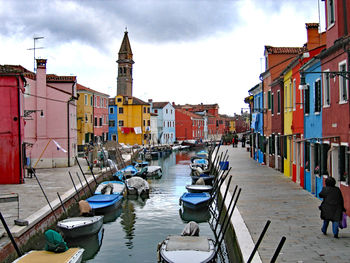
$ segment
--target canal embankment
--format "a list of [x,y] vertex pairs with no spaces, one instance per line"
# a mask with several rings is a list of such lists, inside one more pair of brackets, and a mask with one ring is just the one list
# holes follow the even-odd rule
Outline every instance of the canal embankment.
[[333,237],[331,226],[329,226],[327,235],[323,235],[321,231],[322,224],[318,207],[321,201],[306,191],[283,174],[269,167],[260,164],[250,158],[246,148],[227,146],[221,146],[220,151],[228,150],[229,160],[231,168],[232,182],[230,186],[230,192],[232,193],[236,184],[242,189],[232,221],[236,236],[245,262],[248,259],[267,221],[272,221],[262,241],[254,258],[255,262],[270,262],[273,255],[282,237],[286,236],[286,240],[276,262],[349,262],[350,228],[340,229],[339,240]]

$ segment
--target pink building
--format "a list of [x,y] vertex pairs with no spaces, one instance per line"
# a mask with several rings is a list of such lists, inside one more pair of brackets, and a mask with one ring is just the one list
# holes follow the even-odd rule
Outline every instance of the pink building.
[[108,109],[108,103],[109,95],[95,91],[94,96],[94,106],[93,111],[94,121],[93,132],[95,137],[95,141],[99,140],[102,142],[104,142],[108,140],[108,118],[109,114]]
[[75,156],[77,156],[77,148],[76,103],[77,98],[76,93],[76,76],[59,76],[46,73],[46,59],[37,59],[37,70],[36,74],[27,70],[20,66],[11,66],[15,68],[21,69],[25,77],[27,84],[25,87],[24,106],[25,125],[24,128],[24,141],[26,145],[26,150],[27,164],[36,168],[68,167],[75,163]]

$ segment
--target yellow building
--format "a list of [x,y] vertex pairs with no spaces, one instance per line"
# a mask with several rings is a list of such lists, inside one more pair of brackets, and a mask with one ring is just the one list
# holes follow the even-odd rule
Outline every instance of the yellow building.
[[77,84],[77,92],[79,96],[77,103],[77,143],[79,148],[86,143],[93,139],[93,101],[94,91],[82,85]]
[[284,175],[288,177],[292,177],[292,158],[293,154],[292,139],[292,132],[293,110],[293,101],[292,78],[292,69],[284,71],[284,136],[284,154],[283,152],[284,158]]
[[147,103],[135,97],[125,96],[121,95],[117,95],[115,99],[115,103],[118,109],[118,142],[126,144],[135,145],[133,144],[144,145],[149,144],[150,126],[150,105]]

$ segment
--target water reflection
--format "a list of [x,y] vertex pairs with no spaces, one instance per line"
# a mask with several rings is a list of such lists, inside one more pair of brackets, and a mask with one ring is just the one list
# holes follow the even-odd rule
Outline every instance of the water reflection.
[[132,249],[133,247],[134,229],[135,231],[136,216],[135,211],[134,204],[131,200],[125,199],[122,205],[122,207],[123,211],[121,215],[121,222],[120,222],[125,232],[125,239],[128,239],[125,243],[128,249]]
[[102,242],[104,234],[104,228],[103,225],[99,232],[93,235],[89,236],[81,237],[82,238],[72,239],[66,240],[67,242],[68,247],[78,247],[86,249],[84,251],[82,260],[85,261],[93,258],[98,252],[102,244]]
[[120,216],[122,212],[122,208],[120,207],[117,208],[117,209],[104,214],[103,222],[104,224],[109,223],[116,221],[116,219]]

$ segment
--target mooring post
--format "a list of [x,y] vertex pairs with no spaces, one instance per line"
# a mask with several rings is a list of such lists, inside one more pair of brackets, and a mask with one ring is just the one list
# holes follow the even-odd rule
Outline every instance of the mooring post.
[[54,211],[51,205],[45,192],[39,181],[39,179],[37,177],[35,172],[33,170],[34,177],[35,177],[42,192],[52,212],[57,222],[57,220],[58,220]]
[[71,174],[69,170],[68,172],[70,177],[73,185],[75,189],[77,196],[78,199],[76,199],[75,195],[74,198],[76,201],[77,202],[78,202],[80,197],[79,198],[79,193],[77,189]]
[[281,239],[279,244],[270,262],[270,263],[274,263],[276,260],[286,240],[286,238],[284,235]]
[[67,218],[68,216],[68,214],[65,208],[61,198],[59,192],[57,192],[57,196],[58,196],[60,202],[66,216]]
[[22,255],[22,254],[17,245],[13,237],[11,232],[10,231],[4,218],[1,212],[0,213],[0,218],[3,225],[15,249],[19,257],[23,256]]
[[248,263],[250,263],[252,260],[258,248],[259,247],[262,240],[271,222],[269,219],[266,223],[262,232],[260,235],[258,240],[254,247],[254,248],[247,262]]
[[83,190],[84,191],[84,195],[87,196],[86,192],[81,180],[79,174],[78,176],[78,172],[76,172],[76,174],[80,183]]

